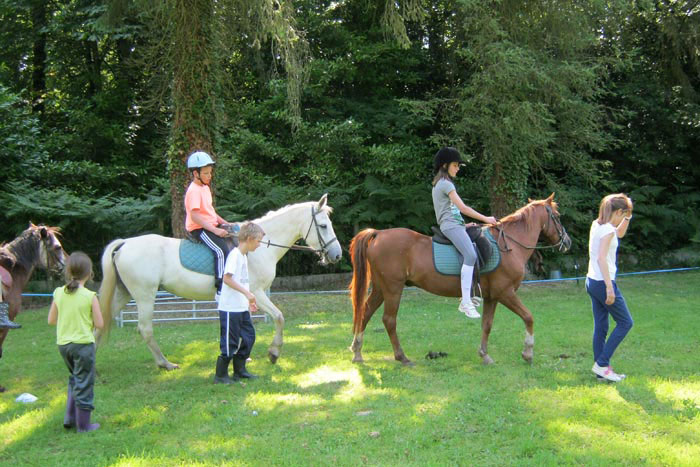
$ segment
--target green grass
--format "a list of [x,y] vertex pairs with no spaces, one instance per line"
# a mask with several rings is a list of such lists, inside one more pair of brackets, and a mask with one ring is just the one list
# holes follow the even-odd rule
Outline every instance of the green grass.
[[[609,464],[696,465],[700,462],[700,377],[698,373],[700,272],[620,278],[619,284],[628,302],[636,324],[613,358],[615,368],[628,374],[627,381],[614,385],[598,383],[590,373],[592,321],[589,301],[582,284],[568,283],[544,286],[524,286],[520,294],[535,316],[535,359],[531,367],[520,359],[525,330],[519,317],[499,305],[488,349],[496,364],[485,368],[476,354],[480,339],[479,321],[468,321],[456,310],[458,302],[417,291],[405,291],[397,326],[404,350],[417,364],[407,369],[396,363],[378,311],[366,329],[363,366],[351,363],[351,309],[348,296],[288,296],[275,298],[288,317],[282,356],[275,367],[267,362],[266,349],[272,337],[272,324],[258,323],[258,339],[249,368],[261,376],[257,381],[225,387],[211,382],[218,346],[217,322],[156,326],[156,337],[167,357],[182,368],[171,373],[156,369],[152,357],[134,327],[115,329],[107,346],[99,351],[95,418],[103,427],[94,433],[80,434],[62,428],[67,373],[55,345],[55,329],[45,324],[47,309],[26,312],[18,318],[24,328],[9,335],[0,364],[0,381],[9,390],[0,396],[0,461],[5,465],[338,465],[498,465]],[[24,405],[13,401],[23,391],[39,396],[37,403]],[[447,352],[445,359],[425,360],[429,350]]]

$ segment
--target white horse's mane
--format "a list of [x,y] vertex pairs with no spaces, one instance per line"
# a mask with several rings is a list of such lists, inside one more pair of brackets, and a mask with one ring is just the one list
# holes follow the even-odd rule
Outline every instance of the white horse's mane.
[[[304,202],[295,204],[291,204],[283,207],[279,209],[273,211],[269,211],[263,216],[256,221],[258,222],[262,222],[286,213],[294,209],[298,208],[302,206],[310,206],[319,204],[315,201],[308,202]],[[326,204],[321,210],[329,215],[333,212],[333,208]]]

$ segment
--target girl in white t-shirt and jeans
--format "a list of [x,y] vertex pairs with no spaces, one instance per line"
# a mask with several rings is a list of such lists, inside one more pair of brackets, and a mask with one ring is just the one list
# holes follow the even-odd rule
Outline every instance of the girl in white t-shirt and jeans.
[[[593,345],[594,363],[592,371],[600,379],[615,382],[623,380],[626,375],[615,373],[609,363],[613,354],[633,325],[633,321],[623,296],[615,283],[616,271],[616,253],[619,239],[625,236],[632,217],[633,204],[630,198],[621,193],[605,196],[600,205],[599,216],[591,225],[589,241],[589,263],[586,284],[586,289],[591,299],[594,322]],[[615,320],[616,326],[608,338],[609,314]]]

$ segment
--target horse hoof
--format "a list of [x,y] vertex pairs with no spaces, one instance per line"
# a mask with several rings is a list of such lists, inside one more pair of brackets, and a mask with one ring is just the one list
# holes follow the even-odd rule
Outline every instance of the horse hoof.
[[168,362],[163,366],[161,367],[165,369],[165,370],[170,371],[175,370],[180,368],[179,365],[172,363]]
[[276,363],[279,357],[280,356],[273,354],[270,350],[268,353],[268,357],[271,363],[274,364]]
[[415,366],[415,364],[414,362],[409,360],[406,360],[401,362],[404,367],[411,367]]
[[352,360],[353,363],[364,363],[364,361],[362,357],[361,356],[359,357],[354,357]]
[[522,357],[528,364],[532,364],[533,356],[532,354],[521,353]]
[[494,364],[494,360],[488,355],[485,355],[484,354],[482,363],[485,365],[490,365]]

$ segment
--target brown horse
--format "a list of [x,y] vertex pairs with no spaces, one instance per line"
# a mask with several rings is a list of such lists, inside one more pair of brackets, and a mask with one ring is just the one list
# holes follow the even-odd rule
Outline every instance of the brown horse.
[[[351,242],[350,253],[353,266],[353,277],[350,287],[353,309],[354,338],[350,349],[354,352],[353,362],[363,362],[361,351],[365,329],[370,319],[379,306],[384,303],[383,322],[393,347],[395,359],[406,365],[412,364],[402,350],[396,331],[396,318],[403,288],[408,283],[440,296],[461,297],[460,276],[448,276],[438,273],[433,264],[431,238],[411,230],[402,228],[384,230],[366,229],[356,235]],[[528,362],[532,362],[534,345],[533,316],[515,294],[524,276],[524,266],[532,254],[541,234],[551,244],[563,251],[570,249],[571,241],[560,221],[553,194],[545,200],[533,201],[489,228],[501,251],[501,263],[495,270],[479,278],[483,300],[482,337],[479,352],[484,364],[494,363],[487,351],[487,345],[497,303],[501,303],[522,318],[526,329],[524,349],[521,356]],[[367,296],[368,285],[371,280],[372,286],[371,293]]]
[[[21,309],[22,299],[22,291],[29,280],[33,271],[37,266],[49,270],[63,268],[65,262],[66,254],[58,238],[59,229],[55,227],[49,227],[42,225],[35,225],[30,223],[29,227],[10,243],[0,246],[0,268],[9,272],[10,280],[4,280],[2,285],[3,289],[2,297],[9,305],[9,317],[12,321]],[[2,345],[8,333],[9,329],[0,329],[0,357],[2,357]],[[4,388],[0,386],[0,392],[4,392]]]

